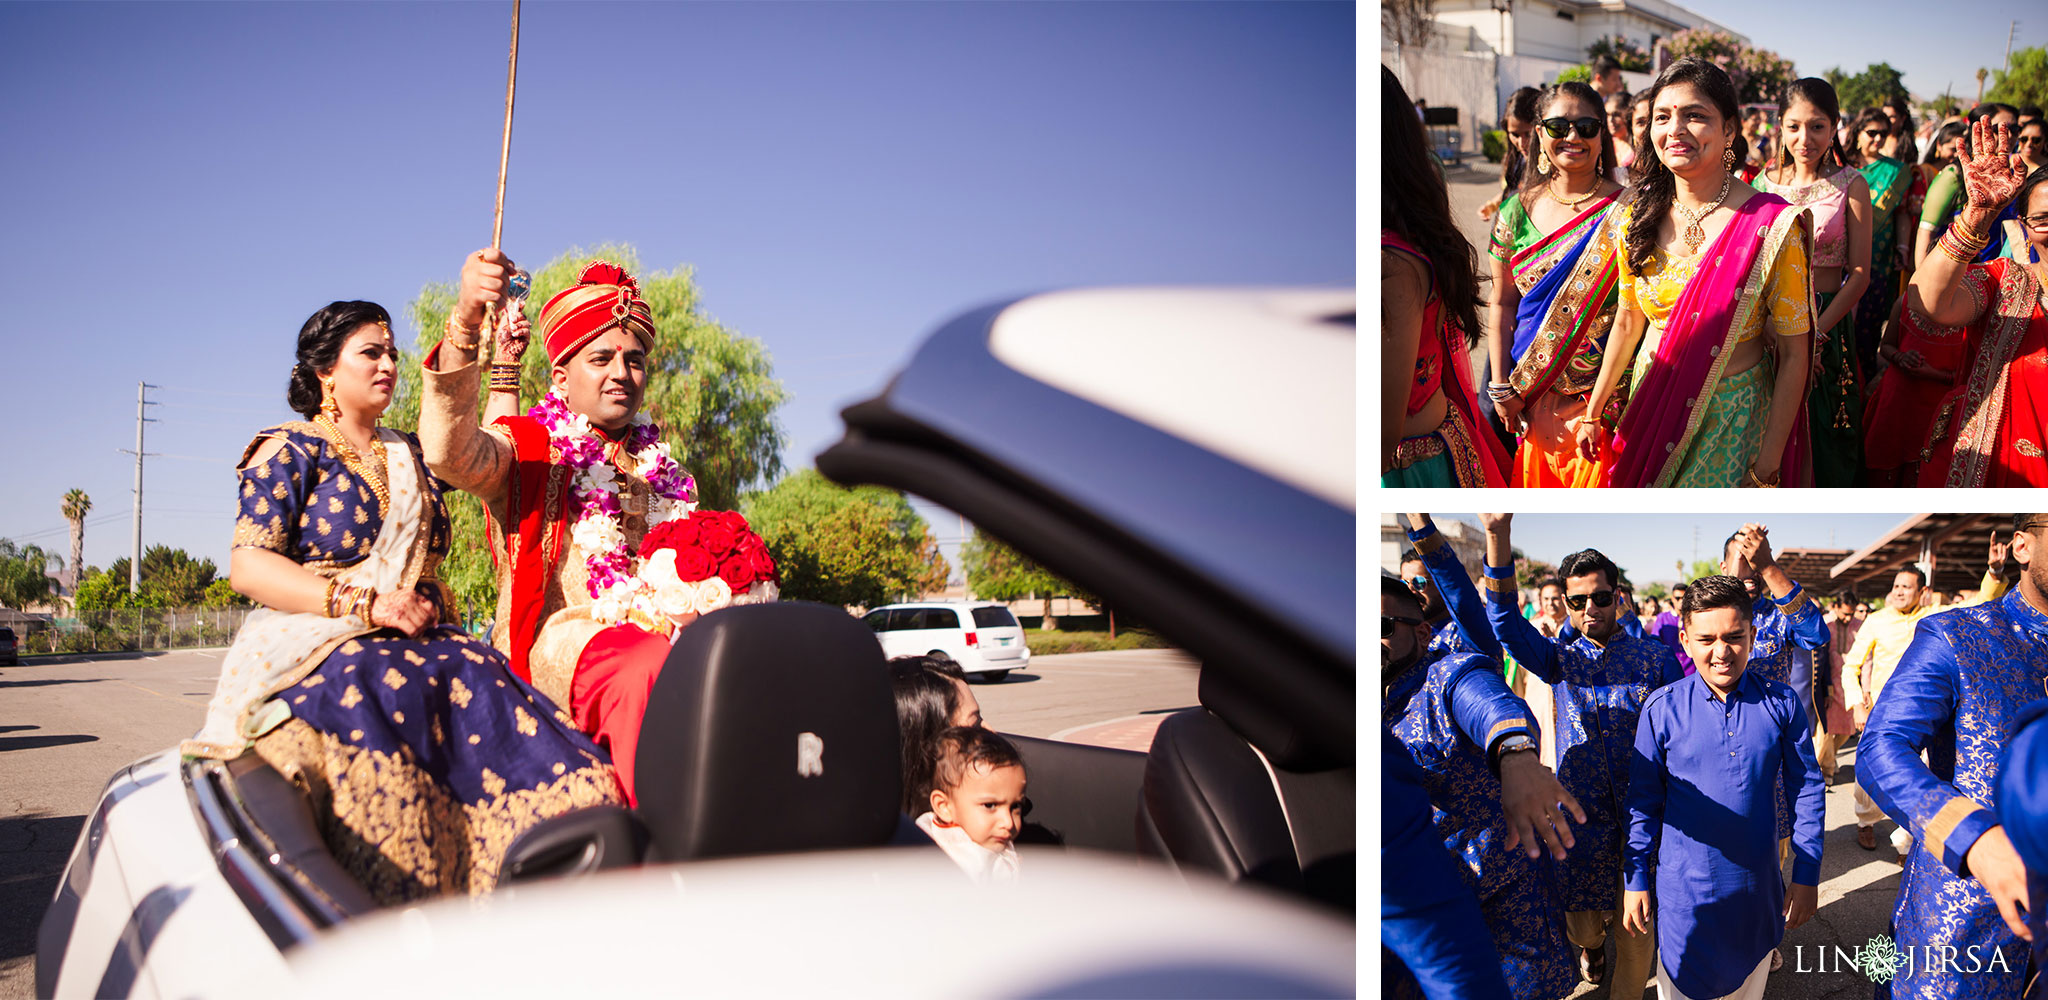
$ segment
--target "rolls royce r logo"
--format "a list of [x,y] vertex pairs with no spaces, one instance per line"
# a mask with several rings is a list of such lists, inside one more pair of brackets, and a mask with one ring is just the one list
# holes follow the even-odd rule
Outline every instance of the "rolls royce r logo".
[[824,741],[814,733],[804,732],[799,734],[797,741],[797,770],[801,777],[823,776],[822,756],[824,747]]

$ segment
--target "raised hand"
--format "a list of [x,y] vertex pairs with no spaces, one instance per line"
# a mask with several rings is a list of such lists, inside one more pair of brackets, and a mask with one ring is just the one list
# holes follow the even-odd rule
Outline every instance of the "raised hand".
[[1740,553],[1749,566],[1759,570],[1772,564],[1773,560],[1767,537],[1767,527],[1753,523],[1744,525],[1744,535],[1738,543]]
[[2004,541],[2000,541],[1995,528],[1990,538],[1987,555],[1989,566],[1992,572],[1997,572],[2005,563],[2009,550],[2010,536]]
[[1482,528],[1490,533],[1499,530],[1507,530],[1510,526],[1513,515],[1512,513],[1478,513]]
[[2015,166],[2012,157],[2012,135],[2010,127],[1999,126],[1995,133],[1988,118],[1972,125],[1970,150],[1958,159],[1970,207],[2000,212],[2012,199],[2026,178],[2026,169]]
[[494,332],[495,356],[498,363],[517,363],[530,342],[531,326],[523,308],[510,311],[499,319],[497,328]]
[[472,253],[465,260],[461,274],[458,297],[453,316],[464,326],[473,329],[480,328],[486,307],[501,300],[507,288],[513,268],[511,260],[499,250],[486,248]]

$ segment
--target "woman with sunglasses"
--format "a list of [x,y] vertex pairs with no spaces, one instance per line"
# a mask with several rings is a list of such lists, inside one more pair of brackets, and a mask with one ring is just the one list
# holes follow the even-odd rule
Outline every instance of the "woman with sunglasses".
[[[1969,200],[1915,276],[1907,296],[1935,325],[1967,326],[1972,358],[1964,376],[1943,400],[1928,438],[1918,485],[1962,487],[2048,487],[2048,350],[2048,317],[2043,317],[2043,290],[2048,281],[2048,169],[2028,172],[2011,158],[2012,130],[1981,120],[1972,126],[1971,150],[1960,166]],[[2027,241],[2024,259],[1998,258],[1984,265],[1974,259],[1988,241],[1991,223],[2008,204],[2016,207]]]
[[[1780,153],[1753,183],[1757,190],[1779,196],[1811,213],[1815,233],[1810,278],[1816,297],[1819,348],[1808,400],[1815,486],[1855,487],[1861,467],[1862,378],[1856,348],[1855,309],[1870,284],[1873,209],[1869,183],[1857,166],[1849,163],[1835,140],[1840,117],[1835,91],[1825,80],[1804,77],[1788,86],[1782,101]],[[1878,134],[1861,142],[1871,152],[1890,129],[1881,112],[1871,109],[1858,118],[1859,136],[1867,129]]]
[[1469,350],[1477,343],[1479,291],[1473,249],[1453,223],[1447,189],[1441,174],[1431,167],[1423,130],[1398,79],[1382,66],[1384,186],[1382,205],[1382,485],[1398,487],[1497,487],[1507,485],[1505,448],[1479,416],[1468,365]]
[[1598,464],[1578,456],[1571,424],[1585,417],[1585,398],[1600,370],[1600,352],[1613,319],[1617,279],[1615,230],[1608,223],[1621,186],[1614,182],[1610,136],[1597,93],[1584,83],[1571,82],[1547,88],[1538,102],[1542,113],[1532,155],[1534,165],[1521,191],[1502,203],[1489,245],[1494,285],[1489,344],[1493,380],[1486,387],[1506,427],[1522,438],[1511,469],[1511,485],[1529,487],[1591,487],[1599,482]]
[[1931,179],[1920,219],[1915,250],[1915,267],[1922,265],[1967,202],[1968,197],[1961,169],[1962,161],[1973,154],[1973,144],[1978,140],[1973,126],[1980,121],[1989,122],[1992,127],[2017,128],[2017,112],[2001,104],[1982,104],[1970,111],[1969,120],[1953,159]]
[[1612,432],[1600,421],[1582,421],[1576,430],[1581,454],[1589,460],[1605,455],[1606,486],[1808,486],[1806,397],[1813,327],[1808,261],[1812,253],[1809,212],[1738,182],[1732,172],[1744,156],[1735,88],[1723,69],[1703,59],[1683,58],[1666,67],[1653,87],[1649,143],[1637,152],[1645,171],[1621,220],[1621,306],[1587,410],[1599,414],[1615,398],[1633,364],[1624,410]]

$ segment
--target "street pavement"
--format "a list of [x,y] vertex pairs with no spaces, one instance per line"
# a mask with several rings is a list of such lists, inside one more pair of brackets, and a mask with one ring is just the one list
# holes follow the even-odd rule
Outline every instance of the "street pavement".
[[[174,745],[199,729],[220,668],[222,650],[201,650],[137,658],[35,664],[0,669],[0,863],[0,1000],[26,1000],[32,996],[35,932],[84,823],[109,778],[122,767]],[[1166,713],[1196,704],[1196,663],[1175,650],[1137,650],[1036,657],[1029,668],[997,683],[972,685],[988,725],[1004,732],[1144,750],[1153,729]]]

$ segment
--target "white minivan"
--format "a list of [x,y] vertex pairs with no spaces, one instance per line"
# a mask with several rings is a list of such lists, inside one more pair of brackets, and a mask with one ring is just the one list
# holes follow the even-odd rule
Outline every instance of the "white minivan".
[[887,657],[936,653],[952,658],[967,675],[989,682],[1001,681],[1011,670],[1028,668],[1030,657],[1022,627],[1004,604],[995,603],[931,603],[892,604],[868,612],[862,620],[877,636]]

